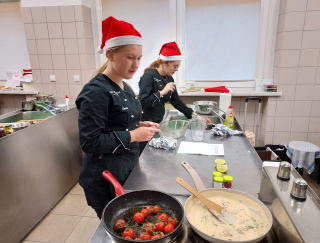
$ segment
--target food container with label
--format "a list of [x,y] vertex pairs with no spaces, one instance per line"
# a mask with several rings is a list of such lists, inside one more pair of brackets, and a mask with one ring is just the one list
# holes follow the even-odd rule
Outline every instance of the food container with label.
[[263,87],[264,87],[264,91],[267,92],[277,92],[277,84],[264,84]]
[[232,176],[224,176],[223,179],[223,188],[227,188],[231,189],[232,188],[232,184],[233,178]]
[[223,178],[221,176],[218,176],[214,177],[214,188],[223,188],[222,183],[223,185]]

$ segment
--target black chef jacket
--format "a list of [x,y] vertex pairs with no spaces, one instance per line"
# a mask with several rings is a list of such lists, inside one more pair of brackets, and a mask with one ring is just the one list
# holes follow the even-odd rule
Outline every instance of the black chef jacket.
[[174,82],[173,77],[167,75],[165,81],[156,69],[151,69],[144,73],[139,82],[139,86],[140,90],[139,95],[139,99],[141,103],[143,111],[142,118],[143,121],[152,121],[158,123],[162,121],[165,111],[165,103],[169,101],[174,107],[185,115],[189,119],[193,118],[192,117],[193,110],[185,105],[180,99],[176,89],[174,92],[169,91],[166,95],[160,97],[160,92],[165,86],[169,82]]
[[140,121],[142,109],[139,100],[129,86],[124,82],[124,91],[115,83],[105,75],[100,73],[84,86],[77,99],[76,104],[79,111],[79,120],[78,118],[80,143],[82,149],[85,153],[79,180],[79,184],[86,190],[96,193],[106,195],[111,198],[115,197],[112,185],[102,177],[103,170],[109,170],[122,186],[139,159],[139,147],[138,142],[131,143],[131,137],[129,131],[135,129]]

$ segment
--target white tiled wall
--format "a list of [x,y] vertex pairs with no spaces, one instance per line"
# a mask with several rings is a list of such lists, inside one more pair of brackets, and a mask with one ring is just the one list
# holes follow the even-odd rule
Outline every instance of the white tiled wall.
[[[63,103],[66,94],[73,103],[85,83],[89,81],[95,70],[95,66],[92,29],[91,16],[91,9],[85,6],[79,5],[73,6],[55,6],[33,7],[22,7],[21,9],[26,33],[27,43],[34,80],[36,90],[46,94],[50,93],[57,97],[59,103]],[[80,76],[80,82],[74,82],[74,75]],[[50,75],[55,75],[56,81],[51,83],[50,79]]]

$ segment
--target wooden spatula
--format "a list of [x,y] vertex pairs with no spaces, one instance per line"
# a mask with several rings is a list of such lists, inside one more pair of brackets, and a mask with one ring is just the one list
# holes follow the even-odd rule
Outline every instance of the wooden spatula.
[[225,219],[225,217],[222,212],[223,208],[219,205],[213,202],[202,195],[191,186],[185,181],[182,179],[178,177],[177,176],[176,180],[178,183],[190,192],[201,201],[216,218],[222,222],[226,224],[229,224],[229,221]]

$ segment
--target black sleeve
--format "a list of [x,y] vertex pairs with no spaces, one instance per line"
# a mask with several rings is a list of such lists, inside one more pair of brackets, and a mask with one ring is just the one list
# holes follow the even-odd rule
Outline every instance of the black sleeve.
[[149,72],[147,72],[143,74],[144,75],[140,78],[139,85],[139,99],[143,108],[151,108],[156,100],[160,101],[160,91],[156,90],[154,90],[153,83],[154,82],[152,74]]
[[129,131],[114,131],[108,132],[106,126],[109,116],[113,116],[110,114],[110,97],[106,92],[102,92],[100,86],[99,89],[87,89],[80,94],[76,102],[79,112],[79,119],[78,119],[80,143],[82,150],[87,153],[98,154],[104,154],[111,153],[118,154],[130,149],[131,139]]
[[193,110],[185,105],[181,100],[178,94],[176,88],[175,90],[172,94],[170,101],[170,102],[175,108],[181,112],[189,119],[193,118],[192,117]]

